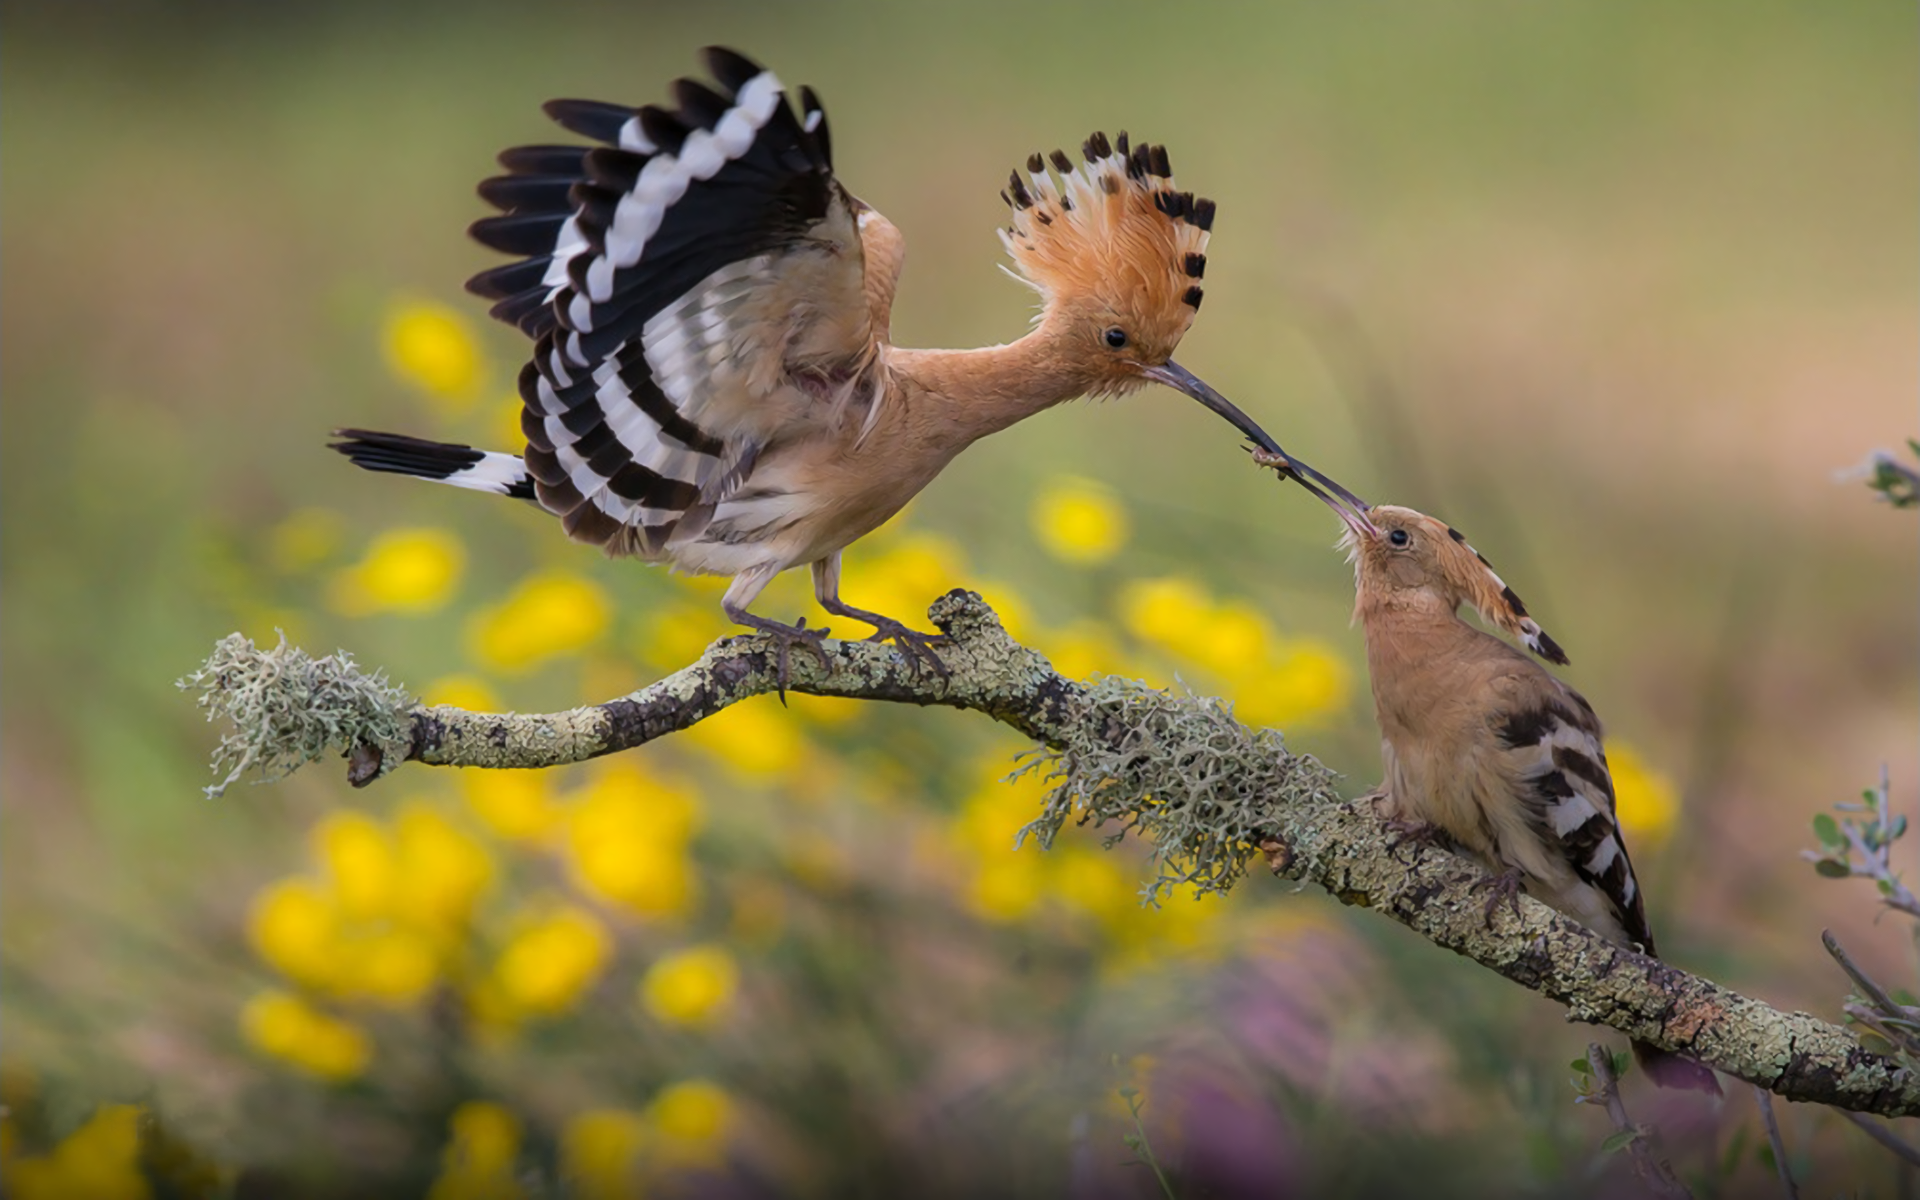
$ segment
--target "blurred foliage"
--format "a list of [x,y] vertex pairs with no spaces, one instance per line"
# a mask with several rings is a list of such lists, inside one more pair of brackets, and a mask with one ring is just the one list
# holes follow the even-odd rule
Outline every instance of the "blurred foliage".
[[[1404,3],[1183,12],[1131,3],[953,7],[9,4],[0,41],[0,249],[3,706],[0,972],[6,1194],[203,1195],[281,1188],[422,1195],[883,1194],[932,1179],[953,1194],[1157,1195],[1146,1151],[1180,1194],[1376,1195],[1416,1178],[1431,1195],[1601,1193],[1618,1179],[1601,1118],[1570,1103],[1561,1013],[1376,921],[1264,886],[1142,908],[1143,859],[1072,829],[1048,852],[1011,845],[1041,808],[1037,782],[1005,783],[1019,739],[959,713],[758,700],[623,759],[553,773],[404,775],[359,797],[326,768],[203,804],[208,733],[169,684],[226,631],[348,647],[431,701],[538,711],[616,695],[684,663],[727,628],[715,583],[594,558],[525,506],[351,472],[319,446],[336,424],[511,446],[520,343],[457,293],[487,258],[461,240],[494,151],[552,136],[536,105],[554,94],[655,100],[704,42],[734,43],[826,96],[845,181],[902,227],[913,250],[893,328],[905,344],[979,344],[1017,335],[1027,298],[994,277],[998,180],[1028,152],[1122,125],[1171,144],[1182,183],[1220,201],[1204,312],[1180,359],[1361,494],[1443,513],[1498,560],[1580,664],[1570,677],[1609,719],[1623,817],[1667,953],[1744,991],[1831,1013],[1834,978],[1805,970],[1820,928],[1852,910],[1788,880],[1806,797],[1892,753],[1896,780],[1916,780],[1912,535],[1827,482],[1827,469],[1910,418],[1919,153],[1909,133],[1916,16],[1905,4]],[[1046,416],[970,450],[907,514],[848,553],[848,599],[907,616],[953,585],[973,586],[1064,671],[1184,682],[1367,784],[1378,767],[1349,585],[1328,515],[1260,475],[1193,405],[1154,393]],[[1885,1156],[1829,1114],[1789,1112],[1803,1179],[1887,1190]],[[1764,1183],[1751,1114],[1732,1109],[1676,1151],[1702,1195]],[[772,616],[811,612],[805,579],[784,577],[760,606]],[[1848,940],[1879,971],[1909,950],[1863,927]]]

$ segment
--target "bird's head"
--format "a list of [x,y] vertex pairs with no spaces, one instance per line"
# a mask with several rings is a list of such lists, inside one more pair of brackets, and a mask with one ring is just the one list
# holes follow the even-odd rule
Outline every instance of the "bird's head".
[[1000,233],[1019,274],[1044,299],[1039,321],[1054,333],[1057,348],[1084,375],[1087,395],[1121,395],[1159,377],[1201,306],[1208,237],[1215,210],[1214,202],[1177,189],[1164,146],[1131,143],[1124,131],[1112,140],[1097,132],[1082,143],[1084,162],[1076,166],[1065,152],[1030,156],[1025,174],[1015,171],[1003,196],[1013,211],[1011,224]]
[[1511,634],[1539,657],[1561,665],[1569,662],[1563,650],[1529,615],[1521,599],[1457,530],[1434,518],[1405,507],[1378,505],[1362,511],[1350,511],[1329,500],[1349,526],[1342,543],[1356,569],[1356,584],[1363,606],[1371,599],[1387,599],[1390,593],[1429,592],[1450,612],[1463,603],[1471,604],[1484,621]]
[[1015,171],[1002,195],[1012,210],[1011,224],[1000,232],[1020,279],[1040,294],[1043,306],[1036,320],[1087,396],[1119,396],[1154,381],[1176,389],[1227,420],[1284,472],[1303,482],[1314,481],[1354,503],[1364,505],[1331,480],[1285,453],[1274,439],[1235,405],[1171,358],[1202,304],[1207,245],[1216,205],[1176,187],[1164,146],[1131,143],[1124,131],[1111,140],[1095,132],[1083,144],[1079,166],[1063,151],[1029,156],[1025,174]]

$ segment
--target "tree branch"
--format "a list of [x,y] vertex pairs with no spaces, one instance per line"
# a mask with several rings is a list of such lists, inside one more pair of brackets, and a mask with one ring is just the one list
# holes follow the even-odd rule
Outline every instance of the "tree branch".
[[[1040,654],[1011,640],[979,596],[955,590],[934,603],[929,615],[949,640],[940,653],[951,674],[917,670],[895,648],[871,642],[826,642],[827,670],[807,655],[794,655],[788,690],[805,694],[963,708],[985,713],[1051,748],[1050,771],[1060,784],[1037,824],[1043,842],[1067,815],[1099,825],[1114,819],[1155,839],[1164,882],[1188,882],[1207,891],[1231,887],[1258,845],[1277,874],[1318,884],[1345,903],[1377,910],[1435,942],[1567,1007],[1569,1020],[1603,1024],[1792,1099],[1887,1116],[1920,1116],[1920,1076],[1861,1047],[1847,1031],[1803,1013],[1786,1013],[1604,939],[1528,897],[1489,913],[1473,886],[1485,877],[1475,864],[1433,847],[1399,845],[1367,799],[1342,800],[1323,766],[1285,750],[1275,733],[1240,727],[1219,703],[1113,680],[1090,686],[1063,679]],[[343,654],[317,661],[286,645],[260,652],[234,634],[183,687],[198,689],[210,719],[229,716],[239,728],[222,743],[225,764],[240,752],[281,772],[314,757],[320,729],[348,756],[350,781],[360,787],[408,762],[489,768],[554,766],[629,749],[681,729],[748,697],[778,690],[776,654],[759,636],[722,639],[690,666],[623,698],[555,714],[486,714],[396,701],[357,734],[371,684]],[[352,696],[353,711],[307,712]],[[263,677],[305,692],[263,688]]]

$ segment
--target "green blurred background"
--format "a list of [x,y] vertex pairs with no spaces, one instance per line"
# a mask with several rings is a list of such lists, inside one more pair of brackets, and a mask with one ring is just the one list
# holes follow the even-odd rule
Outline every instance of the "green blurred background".
[[[584,1032],[527,1035],[494,1075],[464,1066],[332,1087],[290,1074],[241,1039],[234,1015],[273,974],[248,949],[247,912],[262,888],[308,863],[307,827],[344,806],[386,817],[401,790],[454,792],[433,778],[353,794],[333,768],[203,801],[211,734],[172,683],[230,628],[347,648],[413,686],[471,670],[460,630],[535,567],[581,573],[614,597],[614,625],[594,653],[486,681],[504,706],[531,711],[615,695],[664,670],[650,606],[689,603],[663,573],[572,548],[538,513],[353,472],[321,447],[336,424],[488,439],[523,348],[512,330],[485,326],[492,415],[437,410],[382,364],[382,325],[397,302],[439,301],[482,319],[460,281],[494,260],[463,237],[498,149],[556,137],[537,106],[554,95],[652,103],[709,42],[736,46],[824,96],[842,180],[904,231],[910,252],[892,328],[902,345],[983,345],[1023,331],[1029,294],[999,276],[997,188],[1025,154],[1119,127],[1168,144],[1182,185],[1218,201],[1204,310],[1178,356],[1309,460],[1363,494],[1442,515],[1491,558],[1574,659],[1566,676],[1679,797],[1674,827],[1636,855],[1667,956],[1780,1006],[1836,1015],[1845,984],[1817,948],[1829,926],[1883,979],[1912,979],[1908,930],[1874,919],[1868,885],[1823,882],[1798,860],[1810,815],[1891,770],[1896,805],[1920,800],[1916,526],[1835,473],[1915,431],[1916,57],[1912,4],[1482,2],[1443,5],[466,5],[10,4],[0,45],[4,604],[4,1020],[14,1109],[43,1111],[46,1141],[111,1099],[149,1102],[230,1171],[254,1164],[338,1183],[352,1155],[402,1189],[434,1177],[450,1111],[476,1096],[513,1110],[532,1162],[568,1120]],[[1368,917],[1251,881],[1231,920],[1309,919],[1344,1000],[1238,949],[1111,981],[1107,942],[1053,920],[994,924],[892,878],[906,847],[1021,747],[971,716],[935,711],[829,717],[767,710],[809,731],[805,770],[741,784],[719,764],[667,745],[638,756],[698,780],[708,812],[699,869],[786,890],[794,836],[836,861],[839,883],[777,898],[789,932],[741,959],[761,998],[727,1035],[646,1043],[645,1089],[677,1074],[719,1077],[780,1152],[728,1178],[824,1196],[876,1188],[901,1161],[840,1146],[947,1147],[956,1190],[999,1155],[1008,1191],[1082,1188],[1077,1155],[1126,1159],[1117,1134],[1088,1148],[1069,1134],[1111,1059],[1186,1063],[1192,1014],[1236,988],[1314,996],[1313,1062],[1422,1026],[1421,1047],[1353,1071],[1234,1074],[1263,1115],[1244,1141],[1289,1147],[1276,1171],[1329,1195],[1390,1190],[1401,1168],[1480,1191],[1547,1192],[1586,1172],[1604,1128],[1570,1103],[1562,1065],[1586,1043],[1553,1009]],[[1364,788],[1379,764],[1334,518],[1245,465],[1225,430],[1169,392],[1051,412],[969,451],[909,512],[908,527],[961,548],[924,593],[1003,581],[1044,652],[1133,580],[1181,578],[1346,664],[1343,700],[1289,735]],[[398,525],[453,530],[471,560],[453,606],[433,616],[348,616],[326,602],[329,577]],[[1062,475],[1103,483],[1132,519],[1132,540],[1097,569],[1059,562],[1034,537],[1031,504]],[[975,1006],[919,996],[895,963],[847,961],[849,943],[915,942],[914,913],[971,965]],[[1886,1179],[1855,1133],[1796,1109],[1787,1130],[1820,1180]],[[776,1096],[750,1026],[773,1010],[835,1070]],[[345,532],[306,572],[274,565],[288,516],[321,511]],[[932,1090],[978,1121],[874,1134],[875,1111]],[[1713,1137],[1752,1179],[1749,1105],[1736,1096]],[[1164,654],[1151,671],[1250,703],[1257,675],[1223,682]],[[680,936],[640,923],[619,945],[638,964]],[[502,878],[544,881],[537,851],[506,848]],[[1200,1179],[1203,1149],[1171,1119],[1166,1133]],[[378,1045],[408,1038],[405,1012],[372,1018]],[[743,900],[681,926],[735,929]],[[619,1036],[625,1009],[609,1001],[593,1036]],[[768,614],[795,616],[805,590],[789,587]],[[578,1085],[617,1107],[619,1077]],[[888,907],[900,887],[940,912]],[[781,999],[824,977],[815,1007]],[[853,1019],[850,996],[893,1014]],[[857,556],[845,592],[864,603]]]

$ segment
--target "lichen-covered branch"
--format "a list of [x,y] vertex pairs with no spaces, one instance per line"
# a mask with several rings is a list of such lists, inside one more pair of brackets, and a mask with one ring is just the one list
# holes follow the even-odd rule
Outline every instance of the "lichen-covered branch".
[[[1160,885],[1226,890],[1261,850],[1276,873],[1322,886],[1344,902],[1382,912],[1429,939],[1567,1007],[1569,1019],[1604,1024],[1790,1098],[1887,1116],[1920,1116],[1920,1078],[1893,1060],[1868,1052],[1845,1030],[1803,1013],[1784,1013],[1665,963],[1615,945],[1527,897],[1488,914],[1477,866],[1434,847],[1397,842],[1368,799],[1342,800],[1325,768],[1285,749],[1277,733],[1241,727],[1218,701],[1162,693],[1124,680],[1085,685],[1061,678],[1041,655],[1011,640],[979,596],[957,591],[938,600],[929,613],[949,641],[940,650],[947,674],[916,667],[891,646],[827,641],[825,667],[804,653],[793,656],[788,690],[806,694],[972,709],[1010,725],[1049,749],[1038,765],[1057,785],[1031,830],[1044,842],[1068,819],[1136,831],[1155,843]],[[286,770],[331,750],[346,754],[350,781],[363,786],[409,762],[489,768],[554,766],[628,749],[696,723],[733,703],[778,689],[777,655],[765,639],[744,636],[715,643],[697,662],[648,687],[613,701],[554,714],[488,714],[419,705],[356,672],[344,655],[315,661],[289,646],[263,651],[230,637],[203,670],[181,684],[202,691],[202,706],[238,727],[223,741],[230,780],[250,761]]]

